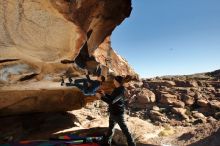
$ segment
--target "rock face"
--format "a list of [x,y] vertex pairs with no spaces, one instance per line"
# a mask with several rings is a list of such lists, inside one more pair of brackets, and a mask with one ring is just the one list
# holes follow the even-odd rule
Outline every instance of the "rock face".
[[[0,109],[4,109],[10,105],[16,104],[17,99],[30,97],[28,93],[24,93],[30,91],[37,96],[35,99],[52,105],[49,109],[57,111],[57,105],[59,101],[54,99],[59,96],[64,97],[68,89],[62,89],[56,88],[56,94],[50,94],[51,86],[58,86],[61,76],[65,76],[80,77],[85,74],[85,69],[93,73],[99,63],[102,65],[104,75],[108,75],[111,69],[115,74],[136,76],[136,73],[131,69],[126,61],[114,52],[110,45],[110,36],[115,27],[121,23],[124,19],[131,14],[131,0],[120,0],[116,1],[106,0],[76,0],[78,1],[67,0],[0,0],[0,87],[1,96],[0,99]],[[69,96],[77,100],[71,105],[71,109],[78,109],[81,97],[72,96]],[[63,64],[59,63],[64,59],[73,60],[75,64]],[[41,92],[41,85],[44,84],[49,88],[43,88],[44,92]],[[36,111],[46,111],[37,105]],[[8,90],[16,93],[12,98]],[[19,106],[13,109],[20,113]],[[58,110],[65,110],[70,108],[63,107]],[[31,105],[35,106],[35,102],[27,103]],[[50,99],[44,98],[48,93]],[[28,107],[26,111],[21,109],[22,112],[29,112]],[[37,88],[32,88],[32,82]],[[12,109],[6,110],[9,114]],[[75,94],[78,95],[78,90]],[[1,114],[5,111],[0,111]],[[6,100],[10,97],[9,101]]]
[[117,75],[126,75],[130,74],[136,76],[134,71],[133,70],[129,65],[128,67],[128,62],[119,55],[111,48],[111,44],[110,37],[107,37],[101,45],[95,50],[94,54],[96,58],[96,60],[102,64],[104,66],[106,66],[111,69],[112,72]]

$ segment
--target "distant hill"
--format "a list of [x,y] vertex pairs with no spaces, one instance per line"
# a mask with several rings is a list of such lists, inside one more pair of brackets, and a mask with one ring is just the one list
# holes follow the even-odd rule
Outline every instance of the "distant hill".
[[220,69],[218,70],[216,70],[212,72],[206,73],[206,75],[219,79],[220,79]]
[[186,79],[196,79],[203,80],[216,79],[220,79],[220,69],[218,70],[217,70],[210,72],[198,73],[190,75],[167,75],[159,77],[158,78],[164,79],[177,78],[185,80]]

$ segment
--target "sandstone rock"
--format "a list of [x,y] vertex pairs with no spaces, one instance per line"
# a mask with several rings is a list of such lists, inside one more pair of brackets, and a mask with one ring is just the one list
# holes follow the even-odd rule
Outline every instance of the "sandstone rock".
[[97,61],[103,65],[106,66],[113,71],[115,75],[121,75],[125,76],[129,74],[130,75],[134,76],[134,77],[138,78],[138,76],[133,69],[129,66],[127,61],[119,55],[112,49],[111,44],[110,37],[107,37],[101,45],[95,50],[94,55]]
[[197,81],[198,85],[203,87],[207,86],[206,85],[204,81]]
[[177,87],[188,87],[186,85],[186,81],[182,80],[175,80],[175,83]]
[[198,119],[197,119],[194,121],[193,122],[194,125],[205,123],[207,122],[206,119],[200,119],[202,118]]
[[[21,86],[23,85],[20,85],[18,89],[17,86],[11,87],[10,89],[6,87],[0,89],[0,116],[10,115],[17,114],[36,112],[49,112],[54,111],[52,112],[61,111],[66,111],[74,109],[79,109],[85,106],[86,102],[87,102],[85,97],[80,90],[74,87],[70,88],[64,87],[60,87],[60,84],[55,83],[51,82],[38,82],[36,83],[29,84]],[[31,90],[30,88],[31,85]]]
[[202,94],[200,92],[196,92],[194,97],[196,98],[194,99],[201,99],[202,98]]
[[196,93],[200,88],[190,88],[190,90],[188,90],[187,95],[194,97]]
[[212,108],[219,109],[220,111],[220,101],[216,100],[213,100],[209,102]]
[[215,93],[215,91],[216,91],[214,87],[207,87],[206,90],[211,93]]
[[177,100],[173,102],[172,105],[174,105],[176,107],[184,108],[185,107],[185,103],[179,100]]
[[203,114],[198,112],[194,112],[193,115],[195,118],[202,119],[206,119],[206,118]]
[[215,118],[218,120],[220,120],[220,112],[216,112],[215,114]]
[[189,88],[190,87],[198,87],[198,84],[196,80],[191,80],[186,82]]
[[127,89],[130,90],[135,89],[135,86],[132,84],[128,84]]
[[197,104],[202,107],[207,107],[208,105],[208,101],[207,101],[203,99],[199,99],[198,101],[197,99]]
[[200,107],[196,108],[196,112],[197,111],[204,114],[205,116],[209,116],[213,115],[216,111],[212,108],[210,107],[212,106],[208,106],[206,107]]
[[207,82],[208,84],[216,88],[220,88],[220,81],[211,81]]
[[161,95],[160,103],[167,104],[171,104],[177,100],[177,96],[176,95],[168,94],[170,93],[166,93]]
[[187,95],[185,94],[189,95],[190,89],[189,88],[181,87],[176,87],[176,91],[179,93],[182,93],[180,94]]
[[150,89],[150,87],[148,83],[148,80],[144,80],[142,81],[143,83],[142,87],[145,88]]
[[141,88],[143,84],[143,82],[137,82],[134,84],[135,88]]
[[172,87],[176,85],[174,81],[164,81],[163,84],[168,87]]
[[160,111],[160,108],[158,106],[154,106],[153,105],[152,110],[156,111]]
[[[0,89],[0,107],[4,107],[0,111],[2,115],[23,113],[30,112],[34,112],[63,111],[81,108],[86,102],[95,99],[92,97],[87,99],[75,90],[57,88],[54,84],[60,85],[59,80],[61,76],[68,77],[83,77],[86,69],[93,73],[99,64],[103,70],[103,75],[110,75],[112,70],[117,75],[125,75],[138,76],[129,65],[125,59],[115,53],[111,47],[110,38],[111,32],[127,17],[129,17],[131,10],[131,0],[125,0],[112,1],[104,0],[103,1],[95,0],[90,1],[84,0],[77,1],[57,0],[45,0],[41,1],[37,0],[27,0],[23,1],[15,0],[1,0],[0,3],[0,83],[5,89]],[[66,59],[76,62],[73,64],[62,64],[61,61]],[[46,87],[40,83],[49,81],[53,82]],[[39,87],[33,87],[32,84],[39,85]],[[19,87],[26,85],[25,89]],[[108,90],[109,86],[104,88]],[[59,102],[64,99],[63,103]]]
[[155,88],[163,86],[170,87],[172,87],[176,85],[175,82],[171,81],[157,80],[155,81],[149,81],[147,82],[150,88]]
[[165,115],[164,115],[158,111],[151,110],[150,113],[150,118],[154,121],[167,122],[168,118],[167,120],[167,116],[166,118]]
[[209,123],[213,123],[217,121],[216,119],[211,116],[210,115],[207,119],[207,120]]
[[190,105],[189,106],[194,104],[195,100],[194,97],[188,95],[184,95],[182,98],[182,99],[186,105]]
[[169,105],[173,105],[177,107],[184,107],[185,106],[184,102],[181,101],[177,99],[179,97],[176,95],[174,95],[167,93],[161,95],[160,103]]
[[220,98],[220,93],[219,89],[216,93],[215,91],[215,96]]
[[177,108],[173,107],[172,110],[173,113],[181,115],[184,119],[189,119],[189,118],[186,114],[186,109],[182,108]]
[[[64,58],[75,59],[80,52],[80,49],[84,44],[86,40],[90,55],[95,47],[95,50],[107,36],[117,25],[121,23],[124,18],[129,16],[131,10],[130,1],[122,0],[112,3],[105,1],[94,1],[88,2],[84,0],[71,3],[63,0],[45,1],[32,1],[28,0],[23,2],[16,0],[1,1],[1,31],[1,59],[8,59],[13,58],[27,61],[28,62],[35,62],[36,65],[38,61],[46,63],[57,62]],[[106,20],[107,17],[111,17],[111,20]],[[90,32],[88,36],[84,33]],[[8,26],[5,30],[3,26]],[[19,52],[21,50],[26,53]]]
[[136,101],[139,105],[140,106],[138,107],[145,108],[147,103],[155,102],[156,98],[155,99],[155,94],[151,91],[145,88],[143,89],[142,89],[140,93],[138,93],[136,97],[137,101]]
[[194,80],[188,80],[190,81],[182,80],[175,80],[176,85],[179,87],[198,87],[198,83]]

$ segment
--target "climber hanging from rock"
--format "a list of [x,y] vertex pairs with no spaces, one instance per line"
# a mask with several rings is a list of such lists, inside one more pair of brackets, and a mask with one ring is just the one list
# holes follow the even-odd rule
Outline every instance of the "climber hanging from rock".
[[101,75],[97,76],[96,75],[96,80],[92,80],[89,75],[90,75],[88,71],[87,70],[86,77],[87,78],[77,79],[73,82],[75,83],[71,83],[74,81],[70,78],[69,79],[69,83],[65,83],[64,84],[64,80],[62,80],[61,85],[62,87],[65,84],[67,86],[75,86],[80,89],[83,93],[84,95],[89,96],[93,96],[97,93],[96,92],[99,88],[104,81],[105,83],[105,77]]

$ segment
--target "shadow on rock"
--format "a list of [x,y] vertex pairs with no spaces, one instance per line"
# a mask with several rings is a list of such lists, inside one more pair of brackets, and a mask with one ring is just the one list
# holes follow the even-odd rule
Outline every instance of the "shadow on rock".
[[185,141],[189,140],[195,136],[191,133],[185,133],[179,137],[178,140],[183,141],[184,140]]
[[50,137],[56,132],[62,130],[77,126],[74,124],[77,118],[73,115],[65,112],[62,112],[58,113],[40,113],[21,115],[16,116],[0,117],[0,132],[1,130],[0,136],[0,140],[9,141],[14,141],[28,139],[46,139]]
[[220,130],[219,128],[216,132],[209,136],[203,139],[202,139],[199,141],[189,145],[187,146],[219,146],[220,144],[220,138],[219,140],[220,134]]
[[[63,112],[59,113],[39,113],[9,117],[1,117],[0,120],[0,141],[8,141],[31,140],[41,140],[46,139],[55,138],[58,136],[68,134],[75,134],[79,136],[103,136],[107,133],[108,129],[108,127],[97,127],[88,129],[74,130],[68,129],[74,127],[77,128],[75,129],[80,128],[75,125],[76,122],[79,123],[74,115],[70,114],[66,112]],[[113,140],[113,146],[126,146],[126,139],[122,132],[116,128]],[[157,145],[145,144],[137,143],[137,146],[155,146]],[[65,130],[67,129],[71,130],[70,131],[57,134],[55,134],[56,132]]]

